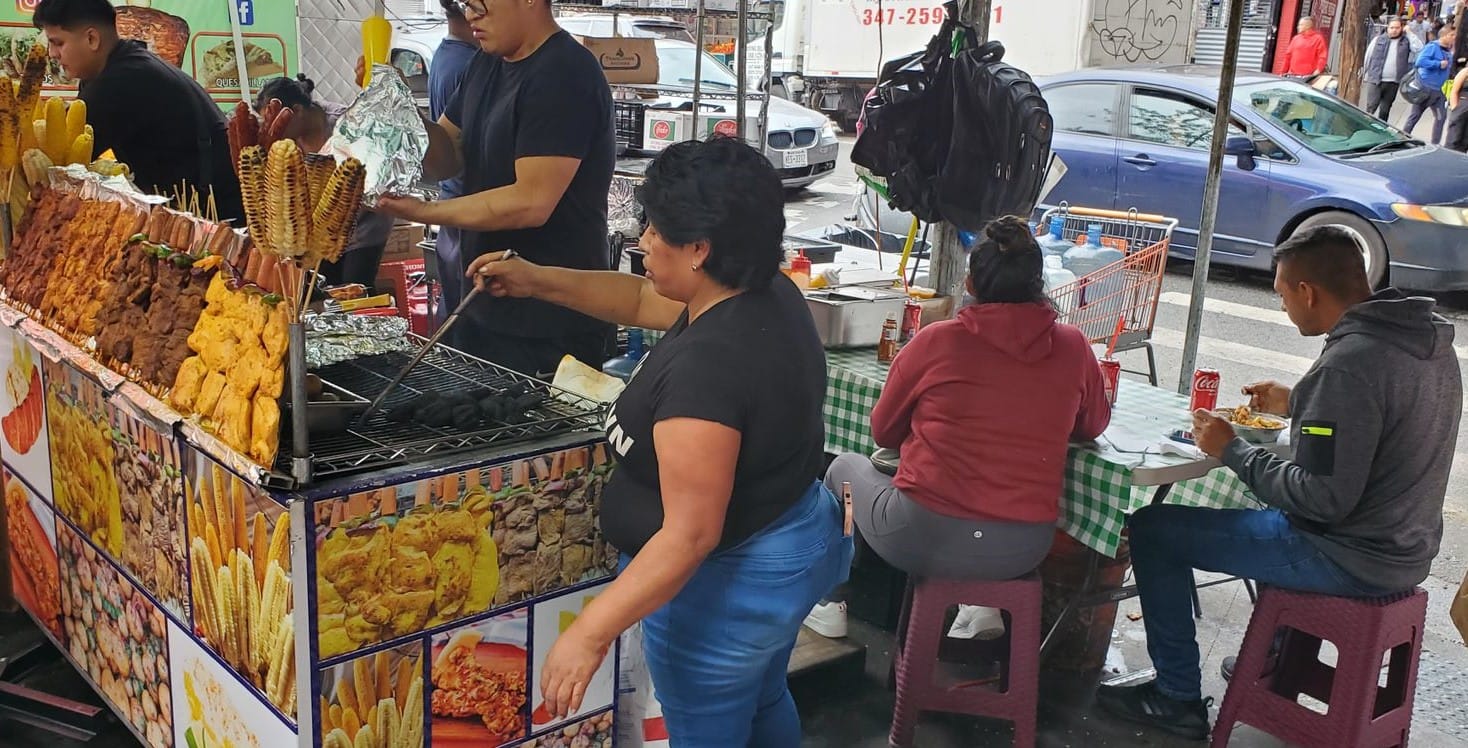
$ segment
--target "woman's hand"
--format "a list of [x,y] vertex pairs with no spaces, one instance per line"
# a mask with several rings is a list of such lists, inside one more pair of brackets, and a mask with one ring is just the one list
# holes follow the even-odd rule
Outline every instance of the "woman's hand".
[[466,275],[475,281],[476,286],[496,297],[506,297],[523,298],[535,297],[540,267],[516,256],[510,252],[492,252],[480,256],[471,262]]
[[554,718],[563,718],[579,710],[591,679],[605,658],[610,645],[593,642],[582,633],[583,627],[578,622],[573,624],[557,638],[548,655],[542,668],[541,689],[546,711]]

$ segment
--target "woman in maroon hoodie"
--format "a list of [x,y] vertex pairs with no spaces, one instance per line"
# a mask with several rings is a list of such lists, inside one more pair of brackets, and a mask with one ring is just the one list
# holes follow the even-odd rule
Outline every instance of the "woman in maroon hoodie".
[[[926,326],[895,358],[870,424],[877,445],[900,450],[900,465],[894,478],[877,470],[866,455],[840,455],[827,471],[826,484],[839,494],[842,483],[851,483],[855,522],[866,545],[896,567],[915,575],[999,580],[1015,578],[1034,570],[1048,553],[1055,530],[1069,441],[1095,439],[1111,419],[1101,373],[1087,338],[1077,327],[1057,323],[1057,312],[1043,290],[1042,253],[1022,218],[1004,217],[986,226],[984,239],[971,254],[967,289],[976,301],[952,319]],[[844,596],[839,590],[808,617],[807,625],[825,636],[845,634]]]

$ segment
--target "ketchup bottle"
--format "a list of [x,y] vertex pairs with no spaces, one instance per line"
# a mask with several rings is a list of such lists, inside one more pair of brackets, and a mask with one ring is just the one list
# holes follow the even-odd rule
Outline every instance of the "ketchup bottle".
[[804,254],[803,250],[800,250],[797,256],[791,260],[790,277],[802,291],[809,290],[811,283],[811,262]]

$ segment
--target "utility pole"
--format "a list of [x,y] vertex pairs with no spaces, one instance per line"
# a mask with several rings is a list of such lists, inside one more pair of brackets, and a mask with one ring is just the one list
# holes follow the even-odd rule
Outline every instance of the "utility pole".
[[1367,39],[1367,32],[1370,27],[1370,13],[1367,0],[1345,0],[1341,21],[1343,25],[1339,54],[1340,64],[1338,74],[1339,96],[1346,101],[1353,103],[1359,102],[1361,80],[1361,66],[1366,51]]
[[[959,229],[946,221],[935,225],[931,265],[933,284],[937,293],[952,300],[951,312],[956,314],[963,291],[963,286],[967,273],[966,256],[959,238]],[[993,0],[958,0],[959,20],[973,28],[980,44],[988,42]]]

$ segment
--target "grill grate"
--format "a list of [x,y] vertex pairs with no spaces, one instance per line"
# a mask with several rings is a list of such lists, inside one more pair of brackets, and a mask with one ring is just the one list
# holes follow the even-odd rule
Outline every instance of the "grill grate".
[[[428,457],[600,428],[605,406],[494,364],[445,347],[435,347],[385,400],[383,406],[360,431],[355,428],[337,434],[313,434],[309,446],[312,453],[313,475],[316,480],[400,464]],[[527,420],[519,424],[489,426],[473,431],[392,421],[386,417],[394,408],[430,390],[442,394],[487,387],[499,392],[521,382],[549,390],[550,398],[526,414]],[[338,363],[313,371],[325,381],[367,399],[373,399],[411,359],[411,353],[394,352]],[[289,423],[283,424],[277,470],[289,475],[291,447]],[[426,342],[422,337],[410,336],[419,347]]]

